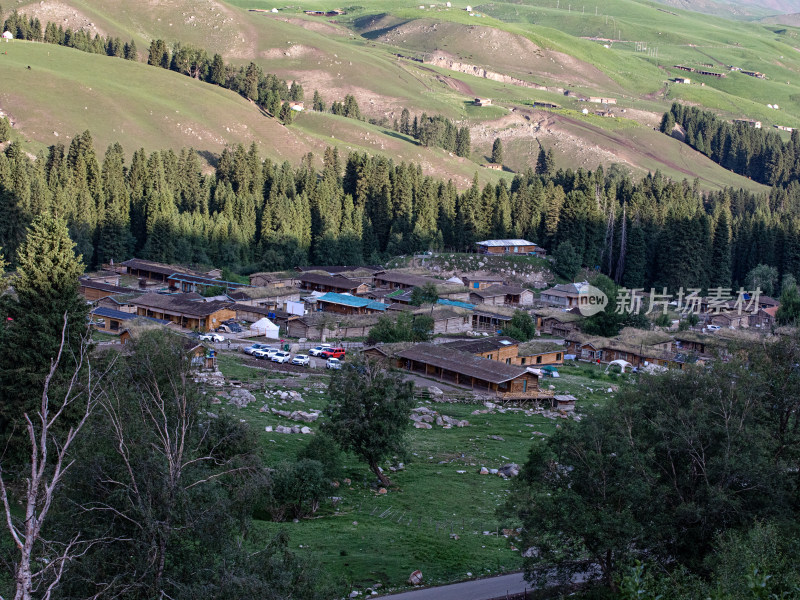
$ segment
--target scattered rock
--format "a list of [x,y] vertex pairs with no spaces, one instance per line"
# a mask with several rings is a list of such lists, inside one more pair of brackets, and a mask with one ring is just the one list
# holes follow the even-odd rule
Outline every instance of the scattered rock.
[[311,434],[312,432],[312,431],[309,427],[305,426],[300,429],[300,433],[303,434]]
[[489,470],[485,467],[481,467],[480,471],[478,472],[482,475],[487,475],[489,474]]
[[239,388],[241,389],[234,389],[229,392],[229,405],[233,405],[239,408],[244,408],[256,400],[255,396],[247,390]]
[[386,489],[387,488],[380,487],[377,493],[381,495],[384,495],[388,493]]
[[409,577],[408,582],[411,584],[416,586],[421,584],[423,580],[423,576],[421,571],[415,570]]
[[435,386],[430,386],[426,389],[432,396],[439,397],[444,395],[443,391],[439,388]]
[[489,435],[488,438],[489,439],[495,440],[503,442],[505,441],[503,437],[496,435]]
[[450,539],[457,540],[461,539],[459,538],[461,537],[457,534],[454,533],[450,534]]
[[420,422],[414,422],[414,427],[418,429],[432,429],[432,425],[428,423]]
[[273,432],[273,427],[271,426],[266,426],[265,429],[265,431],[269,433],[269,432]]

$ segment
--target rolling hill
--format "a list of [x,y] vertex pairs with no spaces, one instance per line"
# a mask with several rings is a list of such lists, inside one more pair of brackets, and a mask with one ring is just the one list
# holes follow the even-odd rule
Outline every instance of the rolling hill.
[[[761,188],[687,152],[678,142],[652,131],[673,99],[707,106],[730,118],[755,118],[768,125],[800,126],[800,56],[794,31],[711,17],[642,0],[609,0],[592,14],[542,0],[476,5],[472,13],[440,3],[423,11],[414,2],[378,0],[351,8],[336,18],[315,17],[267,0],[194,3],[186,0],[120,6],[110,0],[47,0],[17,4],[19,11],[70,26],[136,41],[142,59],[152,38],[195,45],[220,53],[233,65],[255,62],[265,71],[304,85],[307,100],[316,89],[328,104],[351,93],[374,125],[338,119],[331,115],[305,114],[288,130],[235,94],[162,70],[50,46],[12,44],[14,52],[2,57],[16,72],[30,64],[34,72],[19,74],[26,84],[3,92],[0,101],[32,148],[53,143],[55,130],[63,137],[90,127],[100,140],[127,138],[126,148],[191,145],[214,156],[225,144],[256,141],[271,158],[292,160],[330,144],[423,163],[428,172],[453,177],[461,186],[477,171],[490,180],[497,176],[480,168],[494,137],[506,139],[517,149],[508,166],[516,171],[534,164],[539,145],[554,148],[563,166],[592,168],[613,161],[638,173],[658,169],[673,177],[698,177],[709,189],[725,185]],[[440,114],[471,128],[475,153],[468,162],[420,145],[387,129],[405,107],[413,114]],[[693,74],[691,86],[671,83],[680,72],[674,65],[725,73],[724,78]],[[614,98],[611,120],[593,115],[603,107],[581,101],[591,96]],[[729,64],[766,74],[764,81],[728,70]],[[471,102],[477,96],[493,98],[494,107],[476,108]],[[305,10],[330,8],[325,2],[313,0],[302,6]],[[73,90],[74,101],[57,102],[62,89]],[[35,72],[48,74],[43,82]],[[766,106],[780,104],[780,112]]]

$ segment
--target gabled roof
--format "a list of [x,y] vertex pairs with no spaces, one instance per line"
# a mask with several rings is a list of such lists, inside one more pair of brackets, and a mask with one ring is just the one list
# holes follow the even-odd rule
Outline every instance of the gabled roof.
[[113,294],[120,293],[126,293],[135,291],[129,288],[113,285],[85,278],[80,278],[79,281],[80,286],[87,288],[100,290],[101,291],[109,292]]
[[470,353],[445,347],[436,344],[422,343],[397,353],[397,357],[424,363],[463,375],[496,384],[505,383],[528,373],[527,368],[478,357]]
[[494,297],[510,295],[519,295],[526,291],[526,289],[518,286],[494,285],[482,290],[477,289],[471,290],[470,294],[474,294],[480,297],[486,298],[487,297]]
[[442,346],[475,354],[481,354],[496,351],[511,346],[515,346],[519,345],[519,341],[506,336],[492,336],[494,337],[458,340],[441,344]]
[[168,276],[177,273],[182,273],[192,275],[203,275],[183,267],[161,263],[140,259],[133,258],[120,263],[123,266],[133,269],[144,270]]
[[187,299],[184,294],[167,295],[154,293],[149,293],[131,301],[131,305],[177,313],[194,317],[206,317],[220,310],[231,307],[234,303],[226,301],[217,301],[205,302]]
[[91,314],[96,316],[123,321],[126,321],[138,319],[145,319],[162,324],[167,324],[171,323],[170,321],[149,317],[143,317],[136,314],[112,309],[105,307],[96,307],[91,310]]
[[454,300],[440,298],[437,300],[437,304],[441,305],[461,308],[469,310],[473,310],[476,305],[472,303],[463,302]]
[[404,285],[417,286],[422,286],[428,283],[439,284],[443,284],[444,281],[430,277],[390,271],[377,274],[373,277],[377,280],[385,281]]
[[491,247],[501,247],[524,246],[536,246],[535,243],[522,239],[498,239],[494,240],[488,240],[477,242],[475,245]]
[[296,270],[302,273],[313,271],[319,271],[334,275],[346,272],[369,271],[376,273],[382,270],[382,267],[375,265],[367,265],[345,266],[330,265],[326,266],[299,266],[295,267]]
[[302,273],[298,278],[300,282],[333,287],[337,287],[341,289],[354,290],[358,288],[363,283],[340,276],[333,276],[320,273]]
[[323,302],[359,308],[365,308],[373,310],[384,311],[388,308],[388,305],[371,299],[343,294],[329,292],[317,298],[317,302]]

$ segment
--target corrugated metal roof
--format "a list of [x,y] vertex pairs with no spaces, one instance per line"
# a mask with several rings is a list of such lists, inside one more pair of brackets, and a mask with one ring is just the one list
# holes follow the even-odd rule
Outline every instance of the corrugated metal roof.
[[96,307],[91,311],[92,315],[116,320],[125,321],[143,318],[152,321],[162,324],[170,323],[170,321],[151,317],[143,317],[136,314],[112,309],[105,307]]
[[421,343],[411,348],[397,353],[396,357],[417,361],[480,380],[500,384],[520,377],[527,373],[527,368],[507,364],[475,356],[467,352],[444,347],[440,345]]
[[487,240],[475,243],[478,245],[483,246],[536,246],[536,244],[532,242],[522,239],[500,239],[496,240]]
[[328,302],[334,304],[344,305],[359,308],[366,308],[376,310],[385,311],[388,307],[387,305],[377,301],[366,298],[347,295],[330,292],[318,297],[318,302]]

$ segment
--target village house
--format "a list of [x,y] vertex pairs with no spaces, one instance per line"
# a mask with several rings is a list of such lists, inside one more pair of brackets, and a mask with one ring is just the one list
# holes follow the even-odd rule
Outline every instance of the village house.
[[534,298],[533,291],[517,286],[495,285],[487,288],[470,292],[469,298],[472,303],[479,304],[496,305],[515,306],[532,306]]
[[132,300],[141,296],[143,292],[137,292],[129,291],[128,293],[124,293],[107,296],[96,301],[94,305],[116,310],[134,313],[136,312],[136,308],[131,304]]
[[585,282],[565,284],[558,284],[551,288],[541,292],[540,297],[540,301],[544,304],[565,308],[579,307],[580,290],[589,283]]
[[237,302],[238,304],[256,306],[269,308],[273,310],[285,310],[288,303],[300,303],[302,293],[299,289],[292,287],[283,287],[266,286],[262,287],[253,287],[243,288],[237,291],[229,293],[228,297]]
[[87,278],[79,278],[79,292],[88,302],[94,302],[104,298],[118,294],[132,292],[132,289]]
[[777,312],[779,307],[777,306],[767,308],[760,308],[756,314],[749,314],[749,323],[751,327],[770,329],[775,326]]
[[131,300],[131,305],[136,308],[136,313],[141,316],[152,317],[170,321],[181,327],[194,330],[209,331],[214,330],[223,322],[236,317],[236,312],[232,307],[233,303],[228,301],[219,301],[205,302],[189,299],[182,294],[169,295],[152,293],[148,293]]
[[138,319],[144,319],[159,325],[168,325],[172,323],[167,320],[146,317],[142,317],[136,314],[111,309],[103,307],[94,307],[90,313],[92,326],[95,330],[114,335],[118,335],[128,327],[130,323]]
[[534,243],[523,239],[499,239],[495,240],[486,240],[476,243],[479,252],[485,254],[499,255],[500,254],[515,254],[545,256],[546,251]]
[[167,277],[167,283],[170,289],[182,293],[189,293],[194,292],[201,293],[213,288],[223,288],[227,291],[234,291],[243,287],[249,287],[249,285],[236,282],[225,281],[204,276],[192,275],[181,273],[173,273]]
[[566,348],[569,354],[574,354],[578,360],[608,364],[615,360],[623,360],[638,368],[652,364],[667,367],[682,367],[682,363],[676,360],[675,354],[672,350],[672,337],[665,333],[625,329],[615,338],[594,337],[575,332],[568,335],[565,339]]
[[761,121],[754,120],[750,119],[734,119],[733,122],[739,124],[743,124],[751,128],[757,129],[761,129],[762,125]]
[[413,310],[414,314],[428,315],[434,320],[433,330],[433,335],[465,333],[471,329],[471,311],[457,306],[437,304],[433,306],[424,306]]
[[728,328],[745,328],[749,327],[750,312],[731,310],[729,311],[724,311],[717,314],[710,313],[708,316],[708,321],[710,324]]
[[601,97],[590,97],[588,101],[591,103],[595,103],[611,105],[616,105],[617,101],[617,98]]
[[501,330],[509,325],[513,317],[514,309],[503,306],[478,305],[473,309],[472,316],[472,327],[473,331],[487,331],[496,332]]
[[503,166],[502,164],[494,163],[483,163],[481,166],[488,169],[501,171],[503,170]]
[[512,338],[505,336],[493,336],[493,337],[458,340],[442,344],[442,346],[465,352],[490,360],[498,361],[507,364],[516,364],[519,347],[519,342]]
[[333,276],[321,273],[311,273],[307,272],[299,275],[298,280],[302,289],[308,291],[314,291],[323,293],[332,292],[342,294],[348,293],[356,295],[365,293],[370,289],[367,284],[356,281],[337,275]]
[[691,82],[690,78],[680,77],[676,77],[674,81],[679,84],[690,84]]
[[250,285],[253,287],[294,287],[298,285],[296,277],[290,272],[258,272],[250,275]]
[[479,357],[469,353],[435,344],[422,343],[396,353],[398,366],[412,372],[435,378],[447,383],[468,387],[477,392],[494,396],[501,400],[533,400],[552,397],[552,392],[539,389],[539,375],[526,368]]
[[474,275],[468,276],[464,275],[461,278],[463,285],[473,290],[481,290],[496,285],[501,285],[505,284],[505,277],[498,275]]
[[522,366],[532,366],[536,367],[550,365],[562,365],[564,361],[565,346],[551,342],[531,341],[531,342],[520,344],[518,350],[518,355],[513,364],[518,364]]
[[396,271],[389,270],[376,273],[373,277],[373,285],[378,288],[386,288],[391,290],[400,289],[411,289],[415,287],[421,287],[431,283],[437,286],[444,283],[443,280]]
[[560,337],[564,337],[571,332],[578,330],[580,322],[585,318],[574,309],[570,311],[566,311],[559,309],[553,309],[546,308],[535,310],[536,322],[538,332]]
[[351,295],[335,293],[330,292],[317,298],[317,310],[325,312],[332,312],[346,315],[363,314],[383,313],[387,310],[388,305],[381,302]]
[[170,275],[180,274],[198,276],[202,277],[206,274],[193,271],[183,267],[134,258],[120,263],[120,266],[124,268],[126,273],[137,278],[154,282],[166,284]]
[[378,313],[345,315],[337,313],[331,313],[315,312],[289,320],[286,327],[288,337],[325,341],[338,338],[355,338],[366,337],[382,315]]
[[475,98],[473,103],[477,106],[488,106],[492,105],[492,100],[488,98]]

